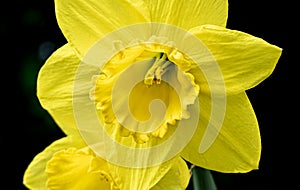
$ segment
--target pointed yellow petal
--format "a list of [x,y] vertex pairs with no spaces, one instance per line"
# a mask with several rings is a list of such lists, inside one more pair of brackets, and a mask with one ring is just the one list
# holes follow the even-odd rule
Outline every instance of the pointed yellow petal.
[[191,175],[188,167],[186,163],[183,159],[180,158],[172,167],[168,172],[151,190],[159,190],[163,189],[178,190],[182,190],[186,189],[189,183]]
[[[244,91],[257,85],[272,73],[276,65],[281,54],[281,49],[274,45],[272,45],[261,39],[239,31],[231,30],[221,27],[210,25],[200,26],[189,31],[197,36],[209,49],[219,65],[221,71],[225,82],[226,90],[228,94],[235,94]],[[201,86],[202,90],[209,87]],[[197,73],[192,74],[197,75]]]
[[78,133],[77,130],[73,112],[72,99],[72,93],[74,80],[77,68],[80,62],[76,56],[73,50],[69,45],[65,45],[52,54],[41,69],[38,76],[37,83],[37,95],[41,104],[51,115],[57,123],[60,128],[67,134]]
[[25,172],[23,181],[24,185],[30,189],[47,189],[46,186],[47,176],[45,172],[47,162],[51,159],[52,155],[56,152],[70,147],[75,147],[79,148],[85,146],[87,146],[79,139],[81,138],[68,136],[69,137],[66,137],[56,141],[49,146],[42,152],[37,155],[33,160],[28,167]]
[[[247,97],[246,93],[240,93],[240,94],[229,96],[227,98],[227,103],[225,117],[223,125],[218,133],[217,137],[211,146],[203,153],[199,153],[199,147],[203,136],[207,128],[208,121],[210,120],[210,99],[208,96],[200,95],[199,99],[200,103],[200,119],[198,127],[193,138],[186,148],[183,150],[182,155],[185,159],[198,166],[205,168],[222,172],[246,172],[258,168],[260,158],[261,150],[260,134],[256,117],[252,107]],[[213,131],[218,128],[216,127],[209,131]]]
[[227,0],[194,0],[189,1],[175,0],[171,1],[159,0],[145,0],[146,3],[151,13],[151,22],[160,22],[169,24],[181,27],[188,30],[188,29],[205,24],[212,24],[221,26],[225,26],[227,21],[228,13],[228,4]]
[[[157,166],[145,168],[136,168],[122,167],[114,165],[109,164],[109,170],[113,178],[120,189],[131,189],[148,190],[152,187],[160,182],[160,180],[164,180],[163,184],[167,183],[171,184],[175,187],[182,186],[186,186],[188,182],[189,178],[188,170],[186,164],[180,157],[176,157],[172,159]],[[172,183],[172,177],[178,177],[176,182]],[[163,189],[168,189],[168,187],[164,187]],[[178,178],[182,179],[180,180]]]
[[85,55],[86,51],[97,41],[105,35],[119,28],[141,22],[145,22],[149,21],[149,12],[143,2],[139,0],[118,0],[114,1],[100,0],[96,1],[88,0],[74,0],[70,1],[66,0],[56,0],[55,3],[56,14],[58,23],[63,33],[69,42],[77,51],[81,56]]

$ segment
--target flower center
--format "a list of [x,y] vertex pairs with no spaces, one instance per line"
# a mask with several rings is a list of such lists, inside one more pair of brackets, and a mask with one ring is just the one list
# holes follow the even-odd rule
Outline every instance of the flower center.
[[[137,143],[144,143],[156,137],[163,138],[166,134],[170,126],[174,127],[179,120],[189,118],[188,105],[193,104],[199,93],[199,87],[194,81],[193,75],[179,68],[185,63],[182,60],[179,67],[173,55],[176,50],[172,51],[172,48],[160,47],[158,51],[141,45],[141,46],[126,49],[116,55],[106,64],[101,69],[101,74],[96,77],[95,83],[95,87],[91,92],[91,98],[96,102],[96,107],[99,111],[99,115],[104,124],[113,135],[117,134],[121,136],[133,136]],[[171,55],[172,61],[167,57]],[[111,129],[119,130],[117,132]]]

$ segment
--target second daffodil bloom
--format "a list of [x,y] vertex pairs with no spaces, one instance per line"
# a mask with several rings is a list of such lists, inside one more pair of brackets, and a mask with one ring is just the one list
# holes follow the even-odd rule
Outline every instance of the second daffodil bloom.
[[38,78],[38,97],[42,105],[51,115],[67,136],[55,142],[34,158],[25,173],[24,180],[25,185],[33,189],[179,189],[185,189],[190,179],[186,161],[204,168],[221,172],[247,172],[258,168],[261,151],[260,132],[255,114],[245,91],[256,86],[272,73],[281,54],[281,49],[257,37],[238,31],[226,28],[228,13],[228,2],[224,0],[169,0],[116,0],[112,1],[102,0],[55,0],[57,21],[68,43],[52,54],[40,71]]

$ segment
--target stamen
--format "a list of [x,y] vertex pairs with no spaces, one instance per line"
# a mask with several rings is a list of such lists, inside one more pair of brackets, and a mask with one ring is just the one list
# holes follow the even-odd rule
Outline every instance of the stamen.
[[167,56],[164,52],[162,55],[158,56],[156,56],[155,61],[152,66],[148,71],[145,76],[144,81],[145,84],[149,86],[153,85],[154,84],[159,84],[161,83],[161,79],[162,75],[166,72],[166,68],[173,62],[171,62],[167,60]]

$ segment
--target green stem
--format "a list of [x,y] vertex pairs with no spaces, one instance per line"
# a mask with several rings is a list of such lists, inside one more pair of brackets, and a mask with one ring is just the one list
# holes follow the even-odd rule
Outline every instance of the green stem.
[[214,180],[212,175],[210,171],[206,169],[195,166],[191,169],[192,171],[192,179],[194,190],[217,190],[217,187]]

